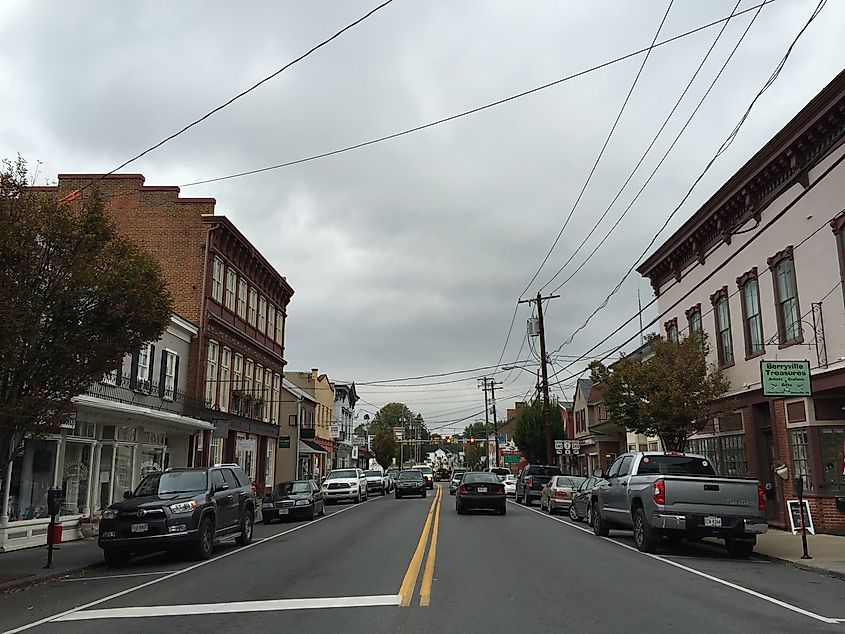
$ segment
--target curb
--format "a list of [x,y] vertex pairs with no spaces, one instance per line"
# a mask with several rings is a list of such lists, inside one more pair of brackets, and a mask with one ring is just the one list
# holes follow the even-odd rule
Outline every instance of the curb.
[[799,569],[815,573],[821,575],[842,580],[845,580],[845,572],[833,570],[818,566],[811,565],[765,553],[760,552],[755,550],[754,555],[761,558]]
[[53,581],[60,578],[73,575],[73,574],[87,570],[105,566],[105,562],[102,559],[91,563],[61,570],[49,573],[45,575],[33,577],[26,577],[19,579],[10,581],[4,584],[0,585],[0,595],[20,590],[46,582]]

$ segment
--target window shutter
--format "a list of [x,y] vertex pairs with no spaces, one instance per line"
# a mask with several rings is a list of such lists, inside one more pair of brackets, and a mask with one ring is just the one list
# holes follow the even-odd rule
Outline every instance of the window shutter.
[[178,389],[179,373],[179,354],[174,355],[175,359],[174,370],[174,379],[173,384],[174,398],[175,400],[175,393]]
[[137,377],[139,365],[139,352],[137,351],[132,354],[131,362],[130,377],[130,385],[131,389],[138,389],[138,381]]
[[159,381],[159,397],[162,398],[165,396],[166,370],[167,366],[168,353],[165,350],[161,356],[160,372]]
[[152,384],[153,372],[154,365],[155,359],[155,346],[151,344],[149,348],[148,369],[148,378],[147,376],[148,387]]

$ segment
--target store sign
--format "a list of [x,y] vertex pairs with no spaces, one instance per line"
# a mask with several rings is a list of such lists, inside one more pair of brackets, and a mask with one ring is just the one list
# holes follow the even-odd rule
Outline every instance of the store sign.
[[340,426],[336,425],[332,425],[330,428],[330,437],[333,439],[338,439],[340,436]]
[[760,362],[763,395],[773,397],[795,397],[812,395],[809,361],[768,361],[764,360]]
[[359,450],[358,446],[353,446],[352,449],[351,457],[353,460],[357,460],[359,456]]
[[518,464],[521,459],[519,455],[511,454],[505,454],[503,457],[504,464]]
[[278,442],[278,449],[289,449],[291,446],[291,436],[280,436]]
[[236,442],[236,452],[256,452],[256,441],[253,437],[252,439],[238,439]]

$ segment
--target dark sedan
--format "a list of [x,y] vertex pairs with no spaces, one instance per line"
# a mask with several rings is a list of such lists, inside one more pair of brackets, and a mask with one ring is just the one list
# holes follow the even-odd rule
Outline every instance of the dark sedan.
[[462,514],[471,509],[486,509],[495,510],[498,515],[506,515],[506,501],[504,485],[495,473],[483,472],[465,472],[456,490],[456,510],[458,514]]
[[579,521],[588,517],[588,506],[591,492],[593,488],[599,480],[594,477],[589,477],[582,482],[572,494],[572,502],[569,508],[569,517],[574,521]]
[[402,471],[399,473],[395,491],[395,498],[399,499],[408,495],[419,495],[425,499],[427,484],[421,471],[414,469]]
[[264,524],[268,524],[275,519],[281,520],[289,518],[302,519],[314,519],[319,515],[325,515],[325,503],[319,487],[314,480],[298,480],[279,483],[270,495],[265,496],[262,506],[262,516]]

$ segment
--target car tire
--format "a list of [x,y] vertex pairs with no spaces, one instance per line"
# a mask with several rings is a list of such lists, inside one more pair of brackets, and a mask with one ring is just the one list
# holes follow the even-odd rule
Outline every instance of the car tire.
[[197,560],[206,560],[210,558],[213,551],[214,539],[214,521],[207,515],[201,519],[197,534],[197,540],[193,546],[193,558]]
[[456,512],[459,516],[464,514],[464,510],[462,505],[456,501]]
[[755,542],[732,540],[734,539],[726,539],[725,544],[728,552],[731,557],[737,559],[748,559],[752,554],[755,546]]
[[569,510],[569,516],[570,520],[575,521],[580,521],[580,517],[579,517],[576,509],[573,502],[570,507]]
[[104,558],[106,564],[109,568],[120,567],[127,564],[131,555],[128,551],[121,550],[114,548],[108,548],[103,550]]
[[554,511],[552,506],[551,505],[551,501],[549,500],[547,507],[547,511],[549,515],[554,515]]
[[245,546],[251,543],[252,541],[254,529],[254,512],[251,508],[247,507],[244,512],[243,518],[241,522],[241,528],[240,532],[234,542],[239,546]]
[[524,496],[524,504],[529,507],[532,506],[532,501],[529,493],[526,489]]
[[595,535],[602,537],[607,537],[609,534],[609,528],[605,520],[601,516],[600,512],[593,511],[592,516],[592,528]]
[[325,502],[324,500],[321,506],[319,515],[322,517],[326,515]]
[[421,497],[424,498],[426,498],[427,497],[427,493],[424,487]]
[[497,513],[502,516],[506,515],[506,504],[504,504],[499,508],[497,509]]
[[634,537],[635,544],[638,550],[647,553],[652,553],[656,552],[659,541],[659,535],[648,523],[644,510],[641,508],[637,508],[634,513],[633,521]]

